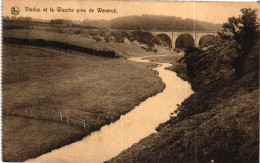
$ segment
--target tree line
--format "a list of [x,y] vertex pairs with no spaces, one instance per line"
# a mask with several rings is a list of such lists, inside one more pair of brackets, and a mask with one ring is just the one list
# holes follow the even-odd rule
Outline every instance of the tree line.
[[154,30],[161,31],[165,30],[169,31],[202,31],[200,32],[207,31],[205,32],[212,31],[217,31],[221,29],[221,24],[216,24],[200,21],[195,21],[192,19],[183,19],[179,17],[171,16],[166,16],[146,15],[142,15],[140,16],[126,16],[117,18],[110,20],[90,20],[86,19],[82,21],[69,20],[65,19],[54,19],[46,21],[29,17],[16,17],[18,18],[3,17],[3,21],[8,21],[31,22],[47,22],[51,24],[62,24],[72,26],[70,25],[74,24],[96,28],[108,28],[116,30]]
[[171,16],[165,16],[147,15],[143,15],[141,16],[128,16],[116,18],[111,20],[110,24],[112,29],[133,30],[154,30],[161,31],[165,30],[178,31],[217,31],[221,29],[221,24],[216,24],[200,21],[195,20],[191,19],[183,19],[179,17]]

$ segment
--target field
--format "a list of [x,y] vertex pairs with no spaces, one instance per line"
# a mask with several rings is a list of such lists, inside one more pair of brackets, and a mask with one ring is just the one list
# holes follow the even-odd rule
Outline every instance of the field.
[[[29,158],[34,157],[58,147],[80,139],[94,130],[98,129],[102,126],[118,119],[120,115],[125,114],[146,98],[160,92],[164,87],[156,73],[148,68],[151,64],[147,64],[132,62],[122,58],[110,58],[95,56],[73,51],[44,47],[4,44],[2,57],[3,65],[3,80],[2,84],[3,106],[3,161],[23,161]],[[89,125],[85,132],[82,124],[80,125],[71,123],[67,126],[66,121],[66,115],[75,120],[84,121]],[[63,117],[63,123],[60,122],[60,113]]]
[[[9,30],[4,30],[3,35],[4,41],[14,42],[25,43],[23,44],[29,43],[33,43],[38,45],[36,46],[43,46],[44,44],[53,45],[59,43],[65,44],[60,46],[66,49],[66,46],[75,46],[78,48],[84,48],[87,50],[93,50],[98,51],[111,52],[115,53],[115,56],[123,56],[122,52],[119,51],[105,44],[96,42],[95,40],[87,37],[81,37],[77,35],[73,34],[72,35],[60,33],[50,32],[47,31],[42,29],[13,29]],[[39,43],[38,44],[39,41],[43,41]]]
[[29,118],[21,116],[12,116],[3,114],[2,119],[2,149],[3,161],[20,162],[32,157],[36,157],[40,154],[51,150],[52,149],[60,147],[73,142],[82,138],[85,134],[84,130],[80,129],[80,128],[67,125],[51,121]]
[[27,44],[25,43],[37,44],[37,46],[42,46],[46,44],[51,45],[59,43],[61,43],[64,45],[59,45],[61,48],[61,46],[66,49],[67,46],[76,46],[76,48],[85,48],[85,50],[94,50],[98,52],[114,52],[116,57],[144,56],[151,55],[151,53],[142,48],[141,45],[128,43],[128,44],[123,43],[105,42],[97,42],[97,41],[93,39],[88,37],[84,37],[77,34],[72,34],[52,32],[48,31],[44,29],[7,29],[9,30],[4,30],[3,35],[4,41],[20,43]]

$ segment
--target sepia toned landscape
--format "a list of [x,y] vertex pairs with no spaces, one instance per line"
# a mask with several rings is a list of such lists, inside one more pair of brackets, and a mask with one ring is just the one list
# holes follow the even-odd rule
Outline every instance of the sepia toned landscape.
[[152,162],[259,162],[259,21],[259,3],[211,2],[188,2],[86,1],[48,1],[44,3],[34,0],[30,3],[16,0],[12,2],[3,1],[2,58],[2,161],[7,162]]

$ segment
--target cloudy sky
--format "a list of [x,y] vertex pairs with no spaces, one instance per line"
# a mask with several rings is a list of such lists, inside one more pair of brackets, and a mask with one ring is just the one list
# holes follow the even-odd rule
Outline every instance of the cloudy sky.
[[[123,16],[136,15],[148,14],[153,15],[164,15],[175,16],[183,18],[189,18],[204,21],[215,23],[221,23],[226,22],[227,18],[233,16],[239,16],[241,8],[248,8],[248,7],[260,10],[260,4],[255,2],[250,3],[248,2],[177,2],[135,1],[106,1],[98,0],[94,1],[84,0],[3,0],[3,16],[12,16],[11,9],[13,6],[17,6],[20,10],[19,16],[30,16],[35,18],[50,19],[57,19],[57,18],[78,20],[89,19],[104,19],[108,20],[114,18]],[[111,9],[116,9],[117,13],[98,13],[96,8]],[[24,11],[26,7],[32,8],[34,7],[39,8],[42,12],[32,12]],[[60,7],[64,9],[74,9],[74,12],[57,12],[57,7]],[[85,9],[86,12],[77,13],[77,9]],[[50,12],[49,9],[51,6],[54,10],[54,12]],[[88,12],[90,8],[94,9],[93,13]],[[48,9],[47,12],[43,12],[44,7]]]

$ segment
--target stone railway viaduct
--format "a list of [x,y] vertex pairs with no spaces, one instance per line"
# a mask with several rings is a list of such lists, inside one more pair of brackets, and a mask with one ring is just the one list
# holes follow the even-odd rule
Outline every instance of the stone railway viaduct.
[[[200,42],[202,38],[206,37],[210,37],[215,38],[213,37],[218,36],[218,33],[216,32],[203,32],[185,31],[160,31],[142,30],[140,31],[146,32],[150,32],[153,36],[158,37],[158,36],[162,36],[165,41],[166,38],[166,42],[168,39],[168,44],[173,48],[177,47],[176,46],[176,42],[180,37],[185,36],[184,41],[191,40],[192,40],[193,44],[194,45],[198,47]],[[137,31],[135,30],[124,30],[122,31],[127,31],[131,32],[132,31]],[[113,31],[119,31],[117,30],[110,30]]]
[[216,36],[218,35],[217,32],[184,32],[186,31],[182,32],[176,32],[160,31],[146,31],[151,33],[155,36],[162,36],[162,35],[166,36],[171,40],[171,44],[172,48],[175,48],[176,42],[176,40],[180,37],[184,35],[186,35],[186,37],[189,37],[194,40],[193,41],[195,46],[199,46],[199,41],[200,43],[201,38],[206,37]]

